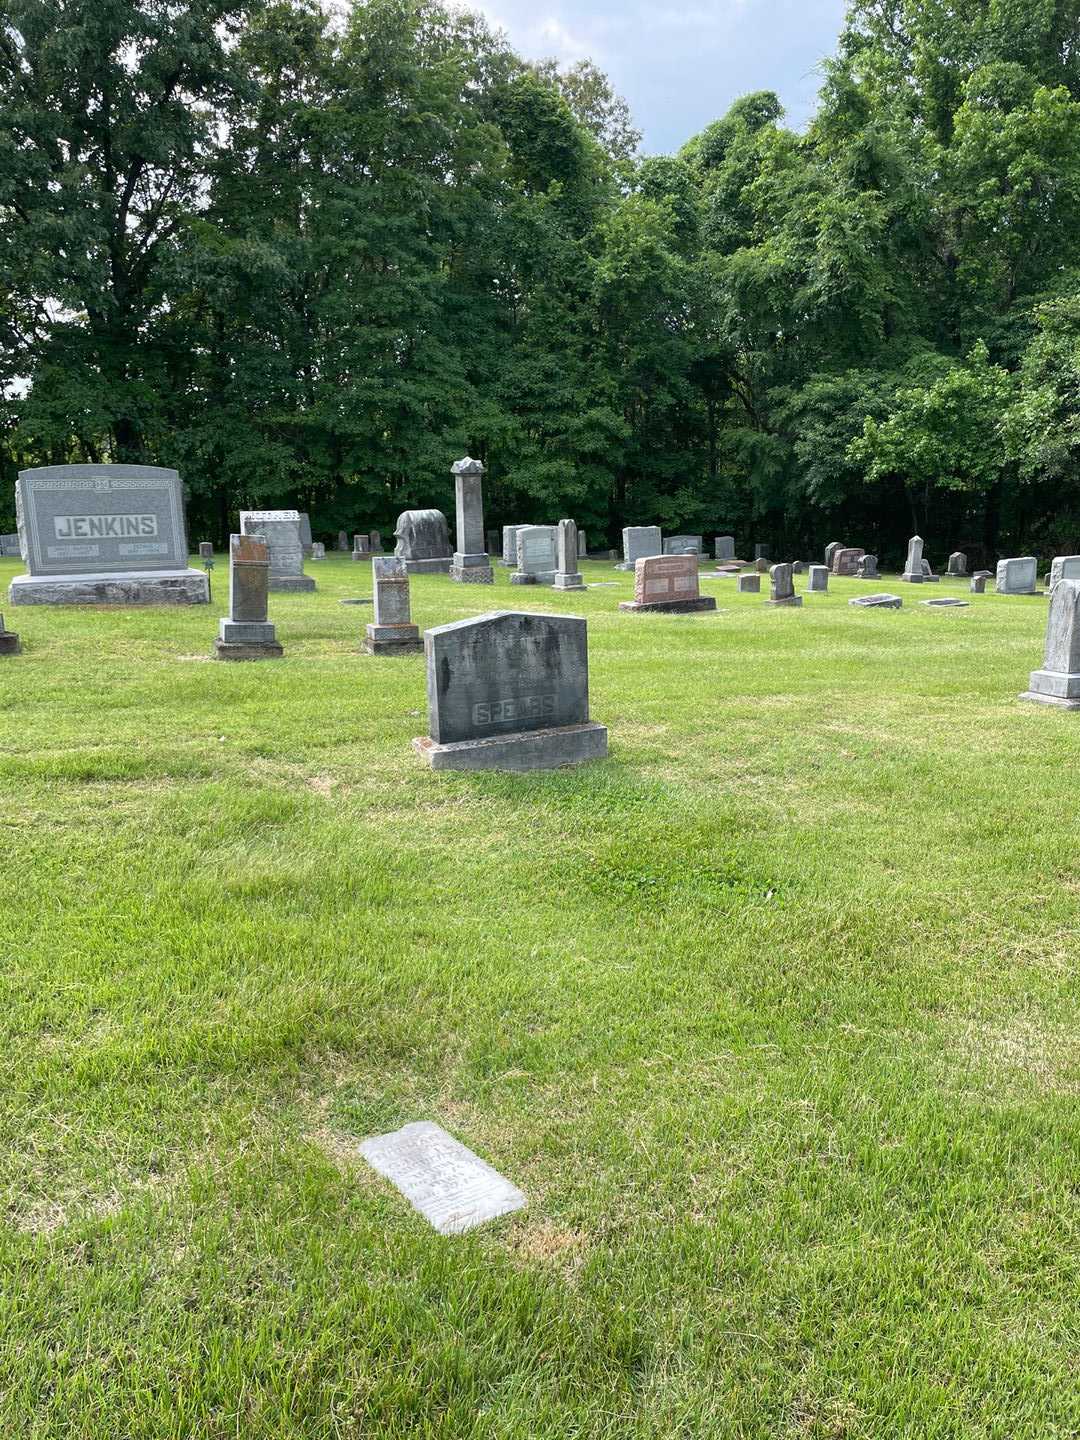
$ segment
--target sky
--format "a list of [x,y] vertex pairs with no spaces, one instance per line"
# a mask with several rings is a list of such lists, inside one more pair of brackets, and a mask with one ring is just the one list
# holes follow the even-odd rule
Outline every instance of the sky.
[[588,57],[606,72],[615,89],[628,100],[646,153],[671,153],[723,112],[742,94],[766,88],[775,91],[786,108],[788,124],[800,129],[811,115],[820,81],[818,66],[834,50],[843,19],[845,0],[687,0],[684,5],[671,0],[467,0],[467,8],[483,13],[496,28],[505,31],[513,48],[527,59],[557,58],[565,63]]

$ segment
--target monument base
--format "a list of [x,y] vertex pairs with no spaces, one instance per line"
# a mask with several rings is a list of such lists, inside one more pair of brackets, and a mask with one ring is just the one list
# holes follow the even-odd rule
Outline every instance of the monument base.
[[594,722],[443,744],[436,743],[427,736],[413,739],[413,746],[433,770],[482,770],[525,771],[566,767],[604,758],[608,752],[608,732],[606,727]]
[[352,560],[355,562],[366,561],[370,561],[374,552],[368,551],[364,552],[360,551],[352,551]]
[[284,593],[314,592],[317,587],[314,579],[305,575],[297,576],[271,576],[268,583],[269,592]]
[[435,573],[446,574],[450,572],[452,561],[450,556],[444,558],[422,559],[408,559],[404,561],[406,572],[410,575]]
[[0,631],[0,656],[7,655],[12,655],[21,653],[21,646],[17,633],[6,631]]
[[282,658],[284,652],[280,643],[274,642],[243,641],[229,642],[216,639],[213,646],[213,658],[224,661],[249,661]]
[[8,596],[10,605],[176,605],[207,604],[210,600],[209,577],[205,572],[193,569],[172,571],[107,572],[83,575],[16,576],[10,583]]
[[577,590],[586,588],[582,575],[577,572],[556,572],[553,582],[554,589],[562,591]]
[[423,644],[417,625],[411,624],[390,625],[368,624],[365,628],[365,637],[361,644],[361,649],[368,654],[385,656],[411,654],[423,651]]
[[1038,670],[1030,673],[1028,691],[1022,693],[1021,698],[1039,703],[1055,705],[1060,708],[1073,709],[1080,708],[1080,674],[1042,670]]
[[801,607],[803,603],[803,597],[798,595],[775,599],[770,599],[764,602],[768,605],[774,607],[783,607],[794,608]]
[[901,581],[909,583],[923,583],[928,577],[921,573],[911,573],[905,572],[899,577]]
[[525,572],[515,570],[509,577],[509,582],[513,585],[533,585],[538,583],[538,577],[536,574]]
[[696,598],[670,601],[644,602],[631,601],[619,602],[619,611],[641,613],[686,613],[715,610],[718,604],[714,596],[701,596]]
[[1031,691],[1021,692],[1019,697],[1021,700],[1043,704],[1071,711],[1080,709],[1080,699],[1067,699]]
[[461,566],[452,563],[449,569],[450,578],[459,583],[486,584],[494,584],[494,576],[490,564],[473,566]]

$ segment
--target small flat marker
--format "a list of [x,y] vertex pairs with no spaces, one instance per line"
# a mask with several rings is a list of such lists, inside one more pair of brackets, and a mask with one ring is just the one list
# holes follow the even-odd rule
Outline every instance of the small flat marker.
[[451,1135],[433,1122],[411,1122],[397,1131],[363,1141],[359,1150],[370,1165],[394,1184],[416,1210],[425,1217],[438,1232],[445,1235],[463,1233],[487,1221],[525,1207],[526,1195]]

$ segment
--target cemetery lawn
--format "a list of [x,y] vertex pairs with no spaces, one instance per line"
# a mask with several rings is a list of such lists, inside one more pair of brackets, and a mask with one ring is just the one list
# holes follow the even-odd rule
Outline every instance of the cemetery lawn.
[[[1046,598],[972,596],[969,610],[929,611],[917,602],[967,588],[839,581],[794,612],[704,577],[719,613],[678,617],[618,615],[633,577],[588,563],[585,578],[617,583],[570,596],[512,588],[499,567],[494,590],[414,577],[412,614],[422,627],[501,607],[573,612],[589,617],[593,717],[610,726],[610,759],[580,770],[524,776],[431,774],[409,747],[427,729],[423,658],[373,659],[356,650],[371,609],[337,601],[371,593],[369,568],[338,556],[308,566],[317,594],[270,597],[285,660],[232,666],[207,659],[228,583],[220,556],[209,610],[4,609],[25,654],[0,661],[0,780],[3,792],[0,1435],[45,1440],[398,1437],[589,1440],[599,1437],[1066,1437],[1080,1432],[1080,810],[1076,798],[1080,716],[1017,701],[1042,656]],[[358,1140],[417,1119],[436,1120],[528,1193],[528,1209],[459,1238],[442,1238],[357,1156]],[[903,592],[902,612],[851,610],[846,600],[876,588]]]

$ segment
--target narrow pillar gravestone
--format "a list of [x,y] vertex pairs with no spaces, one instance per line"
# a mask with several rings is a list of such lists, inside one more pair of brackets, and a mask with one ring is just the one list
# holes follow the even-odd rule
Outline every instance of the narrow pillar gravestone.
[[832,541],[825,547],[824,556],[824,563],[831,572],[833,559],[836,552],[843,548],[843,543],[839,541]]
[[577,552],[578,558],[586,558],[587,554],[586,539],[586,534],[583,530],[579,529],[577,533]]
[[348,536],[346,531],[343,530],[338,532],[336,548],[339,553],[348,553],[349,549]]
[[576,522],[571,519],[563,519],[558,523],[556,535],[556,567],[554,577],[554,589],[559,590],[577,590],[585,588],[583,579],[577,568],[578,556],[578,535]]
[[635,597],[633,601],[620,602],[619,610],[632,613],[680,613],[716,610],[716,601],[713,596],[700,596],[699,568],[696,554],[647,557],[637,561],[635,573]]
[[456,516],[456,546],[450,571],[450,578],[460,583],[492,584],[494,580],[490,559],[484,548],[484,527],[482,481],[485,472],[483,464],[478,460],[466,456],[451,467],[455,482]]
[[316,589],[316,580],[305,575],[303,568],[304,555],[301,540],[300,514],[295,510],[240,512],[241,533],[263,539],[267,545],[270,563],[269,588],[271,592],[286,593],[311,592]]
[[517,528],[516,540],[517,554],[517,568],[509,578],[511,584],[520,585],[544,584],[553,586],[556,572],[556,537],[557,531],[555,526],[522,526]]
[[1001,560],[997,564],[995,588],[998,594],[1036,595],[1037,569],[1037,557],[1015,557]]
[[353,535],[353,543],[352,558],[354,562],[367,561],[371,558],[370,534],[361,532]]
[[759,572],[758,573],[742,574],[737,577],[737,593],[760,593],[761,579]]
[[615,567],[620,570],[635,570],[638,559],[658,556],[663,553],[662,537],[660,527],[654,526],[625,527],[622,532],[623,560]]
[[967,578],[967,555],[963,552],[956,551],[949,554],[947,565],[947,576],[954,577]]
[[993,573],[987,570],[978,570],[972,575],[969,588],[971,593],[981,594],[985,593],[986,580],[993,578]]
[[268,599],[271,563],[268,543],[261,536],[233,535],[230,539],[230,616],[219,621],[219,636],[214,643],[214,654],[216,659],[242,661],[281,657],[284,651],[277,641],[274,625],[268,621]]
[[0,656],[9,655],[15,655],[21,653],[21,647],[18,634],[7,630],[4,623],[4,616],[0,613]]
[[299,530],[301,546],[304,556],[310,556],[313,542],[310,518],[308,512],[298,512],[300,524]]
[[212,560],[214,557],[214,551],[212,542],[205,541],[199,543],[198,550],[199,558],[204,561],[208,559]]
[[573,765],[607,755],[607,728],[589,720],[587,630],[584,618],[520,612],[496,612],[473,619],[449,623],[424,632],[430,735],[413,740],[414,747],[434,769],[527,771]]
[[730,560],[735,558],[735,544],[734,537],[729,535],[715,536],[714,545],[714,558],[718,560]]
[[770,598],[766,603],[772,606],[801,607],[803,603],[803,597],[795,594],[794,588],[792,567],[790,563],[781,563],[770,567]]
[[408,574],[448,573],[453,562],[446,517],[440,510],[429,508],[402,512],[398,517],[395,530],[396,545],[395,556],[404,560]]
[[1062,579],[1051,592],[1043,668],[1031,672],[1028,690],[1022,693],[1021,698],[1027,700],[1071,710],[1080,709],[1080,581]]
[[910,538],[905,569],[900,579],[910,583],[924,583],[925,577],[923,562],[923,539],[917,535]]
[[829,569],[823,565],[810,565],[808,571],[808,578],[807,589],[811,592],[824,592],[828,590]]
[[367,624],[362,648],[371,655],[393,656],[414,653],[423,649],[417,626],[411,622],[409,576],[404,559],[379,555],[372,559],[374,598],[374,622]]

